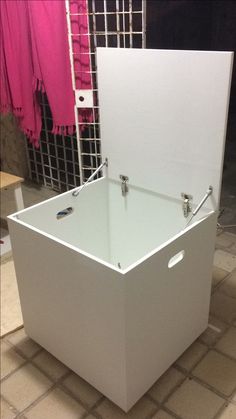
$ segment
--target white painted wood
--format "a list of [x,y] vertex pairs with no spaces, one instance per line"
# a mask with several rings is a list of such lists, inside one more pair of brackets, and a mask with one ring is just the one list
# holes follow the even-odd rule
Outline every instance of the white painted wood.
[[[107,184],[102,180],[98,180],[87,185],[78,197],[74,197],[71,191],[67,192],[33,207],[24,211],[19,214],[19,219],[26,223],[35,227],[38,229],[70,244],[105,261],[110,262],[110,253],[108,217],[108,203]],[[72,214],[58,221],[56,216],[59,211],[72,206],[74,210]]]
[[[213,213],[208,217],[172,241],[135,268],[130,270],[125,277],[126,291],[126,343],[127,347],[126,358],[127,390],[129,408],[137,401],[200,334],[207,328],[211,287],[213,258],[217,217],[217,213]],[[170,269],[168,265],[169,259],[181,250],[186,251],[183,260]]]
[[[27,334],[127,412],[132,406],[165,370],[207,326],[209,300],[216,220],[217,214],[213,213],[206,218],[171,240],[159,250],[155,251],[141,261],[132,269],[118,271],[95,260],[43,233],[23,224],[13,216],[9,217],[9,226],[24,321]],[[183,249],[186,254],[182,262],[169,269],[168,264],[170,258]]]
[[[184,228],[186,224],[182,209],[182,202],[174,199],[170,199],[144,189],[130,186],[129,192],[125,198],[122,196],[120,183],[104,178],[87,185],[76,198],[68,192],[19,213],[18,219],[55,238],[63,241],[83,251],[117,267],[119,262],[122,269],[126,269],[132,264],[171,238]],[[67,217],[57,220],[57,212],[69,207],[74,209]],[[207,214],[203,209],[198,216],[202,217]]]
[[[104,50],[99,53],[100,81],[104,91],[101,95],[102,113],[104,156],[109,158],[108,177],[93,182],[85,187],[76,198],[70,191],[8,217],[19,291],[26,333],[124,410],[128,411],[134,404],[197,337],[207,327],[211,285],[211,276],[217,218],[217,211],[209,211],[218,203],[219,195],[224,135],[232,53],[153,51]],[[187,220],[183,217],[180,191],[193,193],[195,205],[201,200],[210,183],[214,186],[215,195],[199,213],[191,226],[185,228]],[[130,179],[129,191],[124,199],[121,193],[119,174],[129,175]],[[73,213],[61,220],[57,220],[57,212],[72,205]],[[109,77],[113,70],[114,81]],[[118,261],[123,269],[117,268]]]
[[19,211],[23,209],[24,209],[24,204],[22,192],[21,184],[18,184],[14,189],[14,194],[16,202],[17,211]]
[[181,192],[193,194],[195,204],[199,204],[210,184],[214,189],[212,197],[206,202],[205,208],[216,209],[219,204],[222,168],[233,57],[232,52],[183,51],[103,48],[97,48],[99,98],[101,125],[103,159],[107,156],[109,161],[108,174],[110,178],[118,180],[120,174],[127,175],[131,184],[179,199]]
[[25,329],[27,334],[75,372],[120,406],[126,407],[125,342],[124,282],[122,274],[99,263],[53,240],[22,225],[16,221],[9,219],[9,226],[20,298]]

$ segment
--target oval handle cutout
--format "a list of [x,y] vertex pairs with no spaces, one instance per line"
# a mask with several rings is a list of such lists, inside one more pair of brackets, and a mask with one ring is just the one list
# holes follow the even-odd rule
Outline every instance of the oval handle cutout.
[[69,208],[66,208],[62,210],[57,213],[56,218],[59,220],[69,215],[73,212],[73,208],[71,207],[67,207]]
[[183,260],[185,253],[185,251],[183,250],[179,252],[170,259],[168,263],[168,268],[172,268],[173,267],[177,264]]

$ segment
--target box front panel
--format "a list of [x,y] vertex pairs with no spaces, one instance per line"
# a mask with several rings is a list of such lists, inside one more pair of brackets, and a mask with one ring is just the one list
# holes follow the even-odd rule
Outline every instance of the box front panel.
[[126,407],[126,388],[124,336],[124,285],[121,274],[53,240],[22,225],[18,221],[9,220],[9,225],[18,285],[26,333],[32,338],[118,405]]
[[130,406],[138,400],[159,377],[207,327],[211,287],[212,270],[217,214],[213,213],[205,219],[201,221],[160,250],[128,273],[126,283],[126,335],[128,398]]

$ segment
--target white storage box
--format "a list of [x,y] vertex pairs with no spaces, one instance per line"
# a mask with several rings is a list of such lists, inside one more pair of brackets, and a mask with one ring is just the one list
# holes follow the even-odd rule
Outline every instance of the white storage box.
[[[103,161],[108,158],[108,166],[104,171],[104,177],[88,184],[75,196],[76,189],[10,216],[9,225],[19,290],[26,333],[60,360],[127,412],[158,378],[207,327],[211,285],[212,265],[220,190],[233,54],[229,52],[214,52],[116,49],[98,49],[98,73]],[[192,213],[205,196],[204,204],[192,219]]]

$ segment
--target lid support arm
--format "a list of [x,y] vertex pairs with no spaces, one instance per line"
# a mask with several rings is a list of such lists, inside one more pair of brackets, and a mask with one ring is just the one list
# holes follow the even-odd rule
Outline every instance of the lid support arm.
[[87,180],[84,184],[77,189],[72,192],[73,197],[74,196],[78,196],[78,195],[85,186],[91,181],[104,166],[108,166],[108,159],[106,158],[104,162],[97,168]]
[[193,218],[199,211],[202,207],[203,205],[211,194],[212,194],[213,190],[213,187],[211,186],[210,185],[206,193],[203,198],[193,212],[191,217],[187,223],[186,227],[187,226],[188,226],[190,222],[191,222]]

